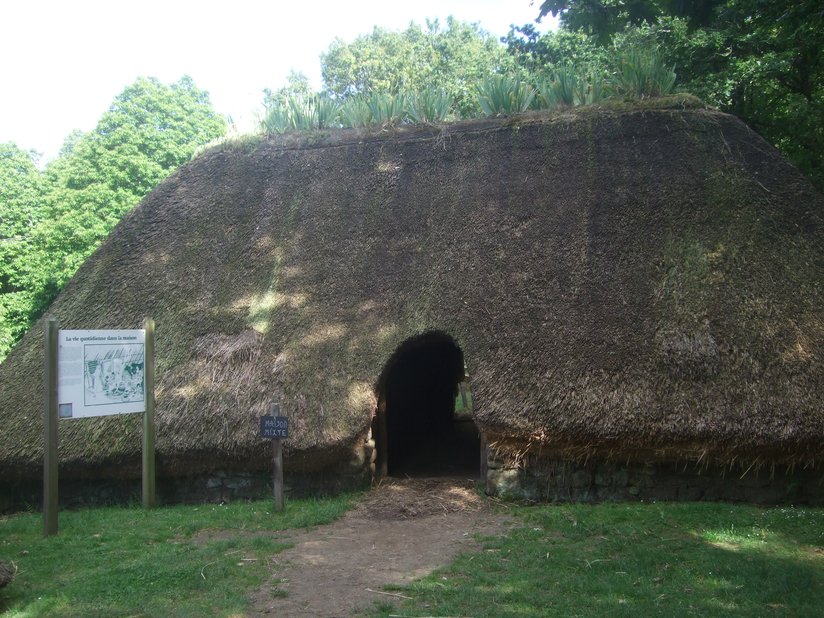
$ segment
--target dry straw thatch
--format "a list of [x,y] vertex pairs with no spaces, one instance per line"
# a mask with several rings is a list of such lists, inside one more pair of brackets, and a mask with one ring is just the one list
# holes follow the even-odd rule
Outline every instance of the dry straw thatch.
[[[615,457],[813,464],[824,454],[824,288],[824,201],[805,179],[760,137],[734,118],[681,99],[644,109],[595,108],[369,135],[356,133],[262,142],[254,148],[225,146],[203,154],[169,178],[137,206],[79,271],[50,309],[64,328],[137,328],[146,314],[157,320],[157,443],[160,475],[182,475],[217,469],[267,469],[268,445],[257,437],[257,418],[276,400],[292,420],[285,458],[293,471],[316,471],[349,459],[366,437],[376,404],[374,386],[393,350],[410,337],[435,328],[451,335],[463,351],[472,381],[476,422],[495,443],[515,450]],[[41,400],[42,326],[36,326],[0,367],[0,478],[38,478],[42,455]],[[134,415],[60,422],[62,475],[132,476],[139,473],[140,422]]]

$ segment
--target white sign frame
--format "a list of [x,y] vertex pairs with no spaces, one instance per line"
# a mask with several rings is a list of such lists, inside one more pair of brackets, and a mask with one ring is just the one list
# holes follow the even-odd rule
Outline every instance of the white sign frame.
[[131,413],[141,413],[146,411],[146,381],[145,376],[146,362],[145,329],[129,330],[58,330],[58,419],[71,419]]

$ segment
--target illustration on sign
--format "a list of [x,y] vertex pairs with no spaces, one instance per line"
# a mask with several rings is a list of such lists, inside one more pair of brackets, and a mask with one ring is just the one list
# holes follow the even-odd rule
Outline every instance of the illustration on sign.
[[114,331],[59,331],[58,372],[58,417],[63,418],[74,418],[136,412],[143,412],[145,408],[145,330]]
[[143,375],[144,371],[144,344],[106,345],[84,345],[84,364],[85,386],[84,397],[86,406],[133,402],[142,402],[144,397]]

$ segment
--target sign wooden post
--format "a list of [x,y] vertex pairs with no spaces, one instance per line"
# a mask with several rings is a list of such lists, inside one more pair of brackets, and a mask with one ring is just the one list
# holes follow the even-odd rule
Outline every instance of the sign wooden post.
[[280,409],[278,404],[271,404],[269,411],[270,415],[260,417],[260,435],[264,438],[271,438],[273,445],[273,492],[276,511],[282,511],[284,507],[283,488],[282,439],[288,438],[288,418],[279,416]]
[[145,370],[144,374],[145,386],[145,408],[143,420],[142,484],[142,493],[143,505],[145,509],[153,508],[156,504],[155,436],[154,423],[154,395],[155,365],[154,338],[155,324],[153,319],[147,317],[144,321],[145,339]]
[[283,471],[282,448],[282,444],[280,439],[273,439],[273,492],[275,511],[283,511],[284,507],[283,488]]
[[43,420],[44,424],[44,447],[43,500],[44,536],[56,535],[58,531],[58,461],[57,442],[58,398],[57,391],[58,369],[58,327],[57,320],[53,317],[49,317],[45,324],[44,351],[45,364],[44,369],[45,396]]
[[58,534],[58,419],[75,419],[116,414],[143,413],[143,504],[147,509],[155,505],[154,390],[155,369],[154,360],[154,322],[150,317],[144,320],[145,330],[58,330],[57,320],[51,316],[45,321],[44,346],[44,442],[43,507],[45,536]]
[[376,462],[376,474],[379,478],[388,477],[388,431],[386,415],[386,405],[382,404],[378,409],[377,418],[377,426],[376,447],[378,451]]

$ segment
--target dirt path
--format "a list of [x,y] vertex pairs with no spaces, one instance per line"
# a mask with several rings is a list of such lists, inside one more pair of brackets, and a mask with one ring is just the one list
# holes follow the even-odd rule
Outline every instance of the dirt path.
[[345,617],[370,607],[375,602],[392,602],[398,598],[381,593],[385,585],[407,583],[449,563],[457,554],[479,548],[475,534],[489,535],[502,534],[510,522],[506,516],[495,512],[473,489],[474,482],[455,479],[410,479],[387,481],[369,493],[363,502],[337,522],[310,530],[290,533],[285,537],[295,546],[275,556],[272,579],[254,594],[250,615]]

